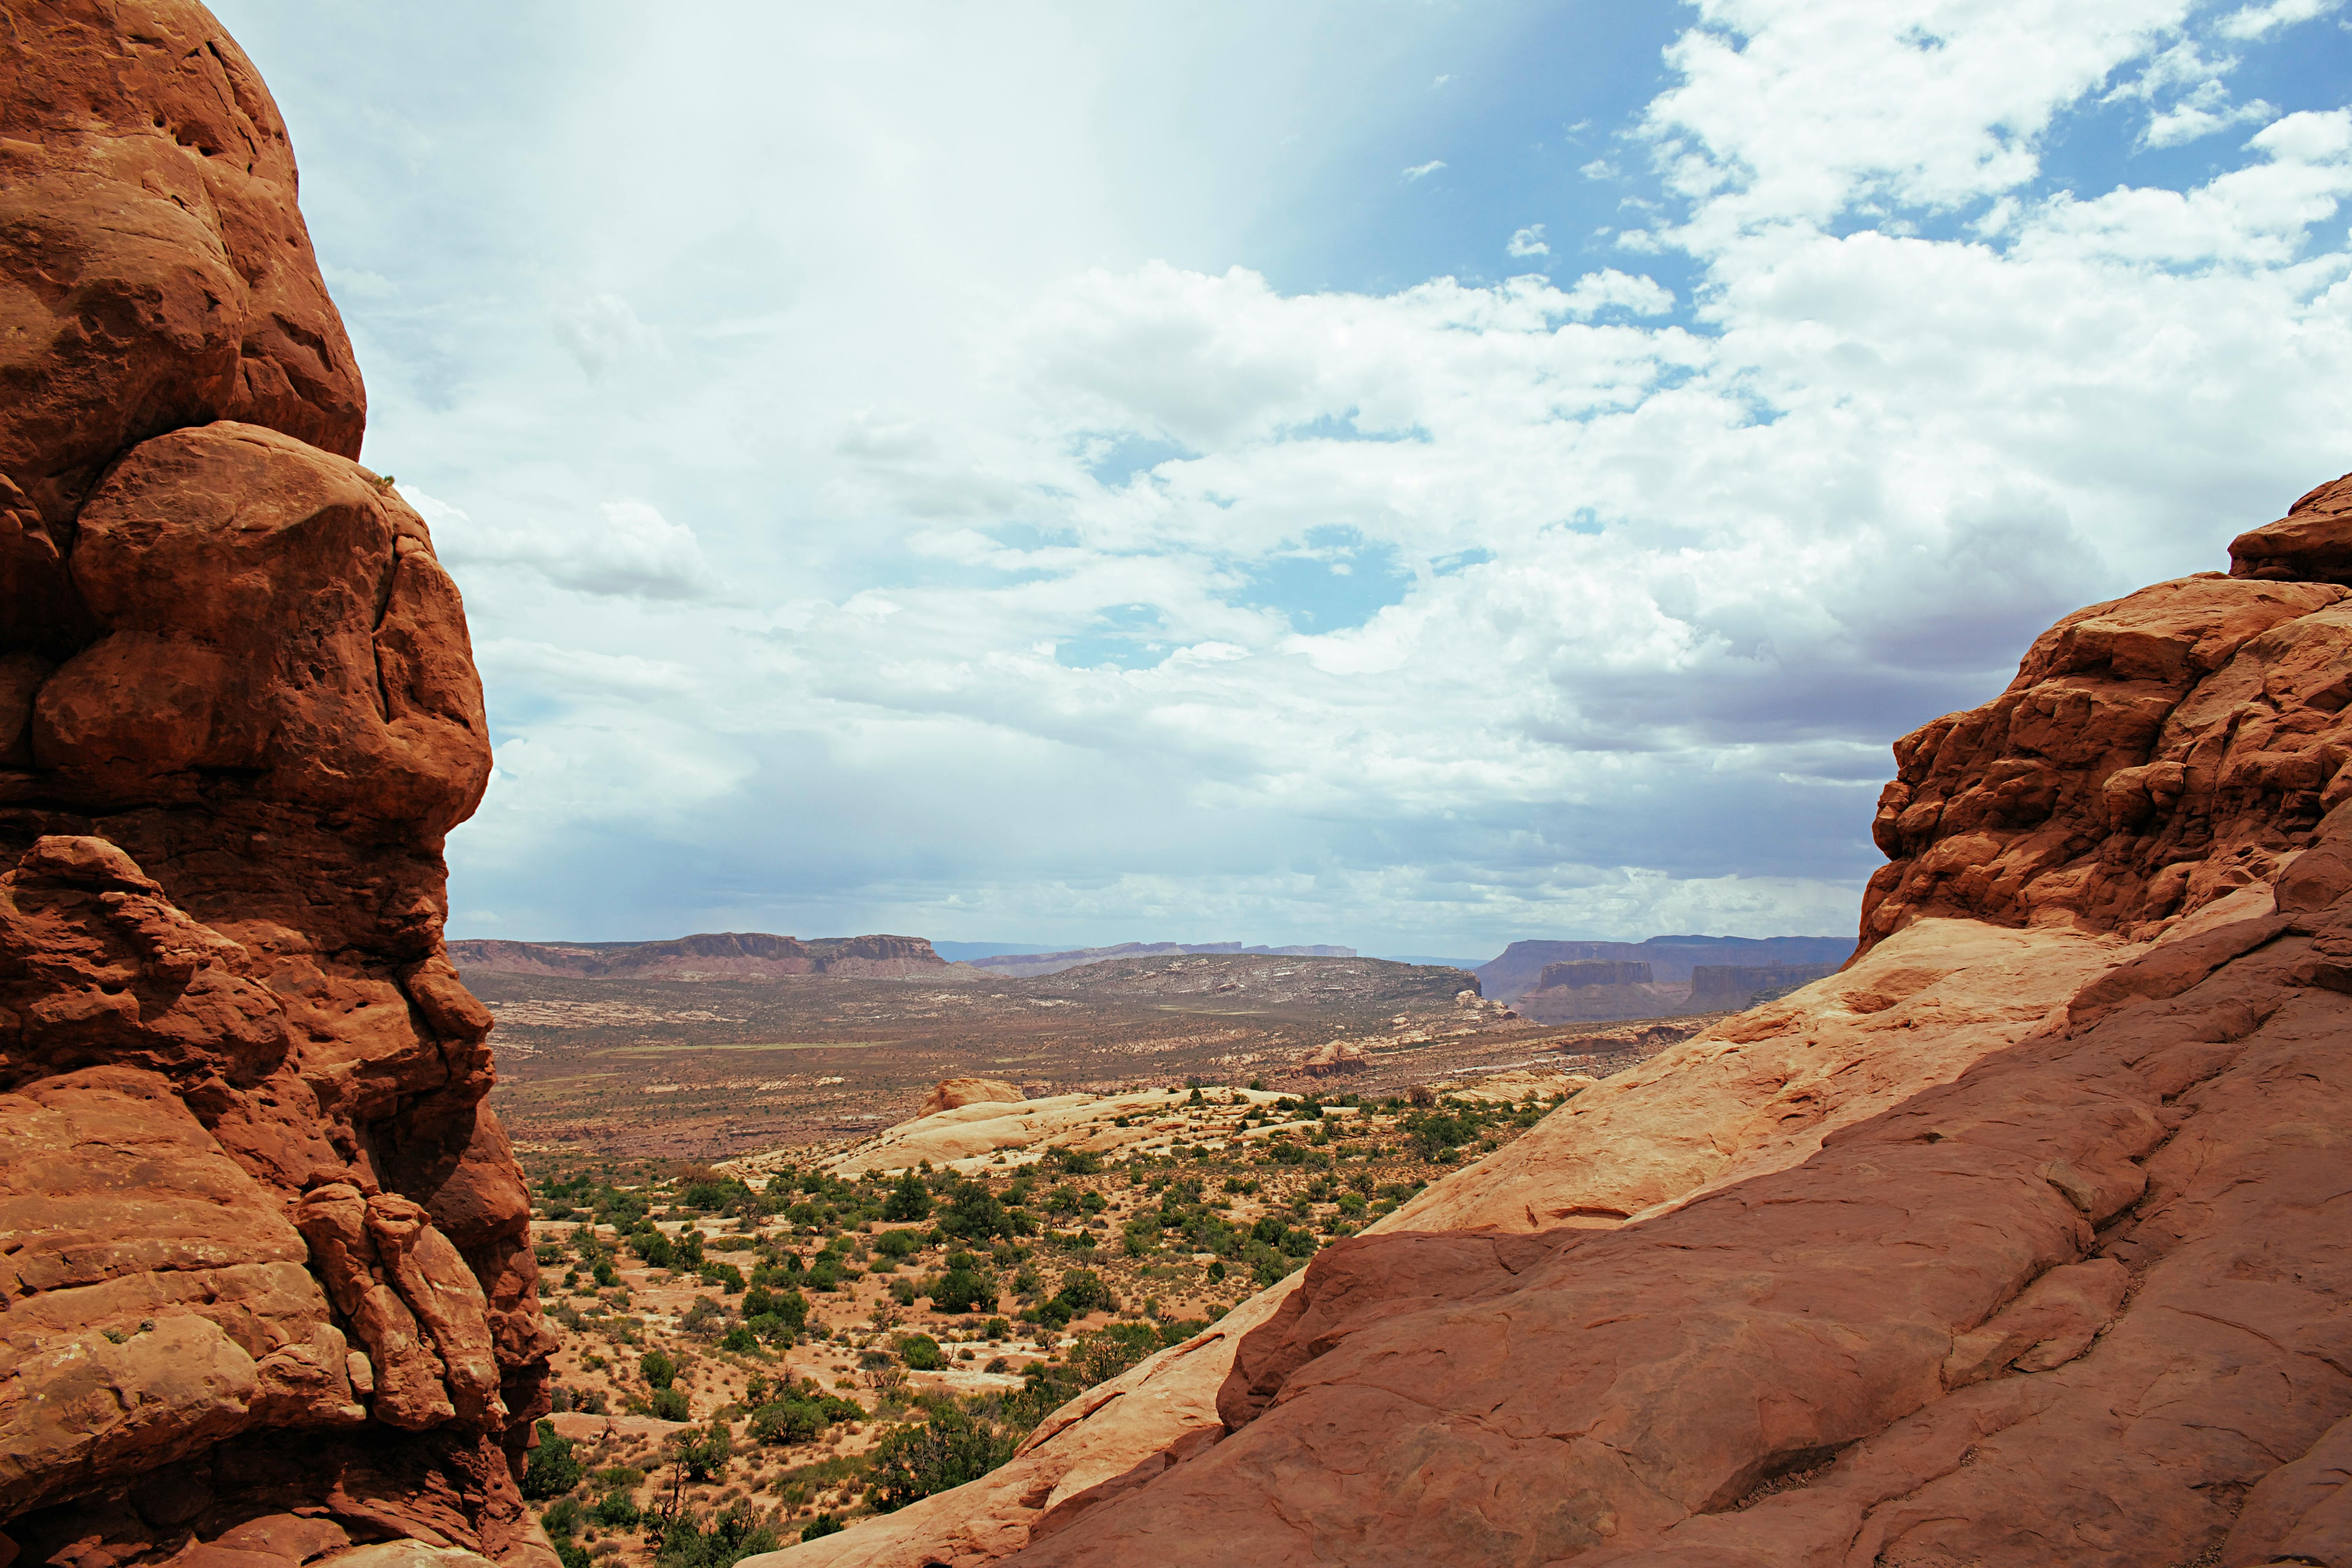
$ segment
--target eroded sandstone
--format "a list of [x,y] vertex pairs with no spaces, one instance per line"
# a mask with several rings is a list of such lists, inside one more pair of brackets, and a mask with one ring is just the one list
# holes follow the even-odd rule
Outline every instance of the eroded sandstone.
[[256,1568],[401,1552],[543,1555],[521,1513],[512,1471],[544,1398],[544,1353],[521,1176],[488,1107],[489,1019],[445,958],[442,836],[473,811],[488,774],[487,730],[459,599],[421,520],[357,458],[365,397],[295,205],[292,153],[266,89],[215,19],[193,3],[67,4],[11,7],[0,45],[0,1556],[97,1568],[173,1559]]

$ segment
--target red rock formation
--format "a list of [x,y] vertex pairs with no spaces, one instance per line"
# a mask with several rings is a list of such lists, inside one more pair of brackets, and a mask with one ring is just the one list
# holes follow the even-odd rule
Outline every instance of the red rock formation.
[[1024,1101],[1025,1096],[1018,1086],[1001,1080],[978,1077],[959,1077],[940,1081],[923,1101],[917,1113],[919,1118],[976,1104],[1018,1104]]
[[1348,1041],[1335,1040],[1304,1054],[1297,1063],[1297,1070],[1309,1078],[1344,1075],[1364,1070],[1369,1067],[1369,1059],[1360,1047]]
[[1937,720],[1895,743],[1899,777],[1884,791],[1873,833],[1892,861],[1873,877],[1864,901],[1864,947],[1925,915],[1950,915],[2014,925],[2050,921],[2144,937],[2237,888],[2269,879],[2286,856],[2305,847],[2322,815],[2351,795],[2352,722],[2342,716],[2352,680],[2345,658],[2352,591],[2333,584],[2205,575],[2168,582],[2074,613],[2037,640],[2006,692],[1985,707]]
[[510,1556],[532,1548],[510,1471],[544,1399],[545,1353],[520,1173],[489,1110],[488,1018],[444,956],[442,836],[477,805],[489,770],[486,727],[458,596],[420,519],[356,461],[364,395],[294,205],[294,167],[282,124],[250,64],[197,5],[62,3],[10,6],[0,58],[0,1554],[108,1568],[204,1548],[262,1568],[394,1537]]

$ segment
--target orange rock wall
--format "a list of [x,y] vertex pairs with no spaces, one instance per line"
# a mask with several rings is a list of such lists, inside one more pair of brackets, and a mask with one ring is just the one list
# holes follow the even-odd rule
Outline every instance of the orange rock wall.
[[0,1558],[105,1568],[219,1546],[291,1563],[388,1537],[506,1555],[533,1552],[511,1472],[544,1399],[545,1353],[521,1174],[488,1108],[490,1019],[445,958],[443,836],[478,805],[490,768],[487,725],[458,595],[421,520],[357,458],[365,395],[297,207],[291,148],[266,88],[218,23],[193,3],[8,3],[0,30]]

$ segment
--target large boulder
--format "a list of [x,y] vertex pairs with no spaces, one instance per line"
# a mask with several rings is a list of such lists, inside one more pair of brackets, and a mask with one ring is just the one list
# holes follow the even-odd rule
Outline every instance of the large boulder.
[[917,1114],[923,1117],[979,1104],[1019,1104],[1026,1098],[1020,1087],[1005,1081],[979,1077],[957,1077],[940,1081],[923,1101]]
[[[175,0],[50,0],[12,7],[0,37],[0,471],[32,510],[23,525],[64,532],[47,543],[65,549],[82,495],[109,463],[142,439],[229,418],[275,428],[334,456],[357,458],[365,420],[364,390],[342,324],[323,284],[297,202],[297,174],[289,135],[265,84],[237,45],[202,6]],[[21,569],[29,546],[22,535],[8,542]]]
[[2316,581],[2352,586],[2352,474],[2314,489],[2294,505],[2285,518],[2239,535],[2230,546],[2231,577],[2277,581]]
[[12,6],[0,47],[0,1557],[105,1564],[352,1557],[398,1541],[446,1558],[549,1559],[522,1514],[514,1472],[546,1399],[546,1352],[520,1171],[488,1106],[489,1017],[445,957],[443,836],[475,808],[488,773],[488,731],[460,601],[422,521],[357,458],[364,397],[301,226],[286,132],[251,66],[202,6],[163,0]]

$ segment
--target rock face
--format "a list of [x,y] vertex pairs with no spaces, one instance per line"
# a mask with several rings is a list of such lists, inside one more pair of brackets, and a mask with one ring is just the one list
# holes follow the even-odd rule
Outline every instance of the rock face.
[[977,1077],[963,1077],[941,1080],[926,1098],[917,1114],[925,1117],[977,1104],[1020,1104],[1026,1098],[1019,1087],[1006,1081]]
[[2163,584],[2072,615],[2037,640],[2008,690],[1986,707],[1937,720],[1895,743],[1900,774],[1883,793],[1873,833],[1892,861],[1870,879],[1861,930],[1865,947],[1926,915],[1948,915],[2013,926],[2055,922],[2144,938],[2233,889],[2270,879],[2352,787],[2344,705],[2352,692],[2352,668],[2345,659],[2352,590],[2331,583],[2225,577],[2214,573]]
[[489,1020],[445,957],[443,836],[475,808],[489,772],[486,726],[459,598],[416,514],[357,462],[364,395],[294,204],[294,163],[270,97],[234,43],[197,5],[61,3],[13,7],[0,43],[0,1557],[111,1567],[215,1551],[257,1568],[420,1544],[441,1557],[540,1555],[510,1473],[544,1398],[545,1354],[521,1175],[488,1108]]
[[2352,587],[2352,474],[2313,489],[2294,504],[2286,518],[2240,535],[2230,546],[2232,577],[2262,580],[2326,582]]
[[2352,636],[2338,584],[2205,575],[2074,616],[2037,643],[2008,693],[1904,740],[1881,836],[1895,860],[1871,887],[1860,950],[1849,966],[1585,1089],[1506,1150],[1450,1177],[1236,1312],[1248,1331],[1192,1352],[1192,1380],[1225,1362],[1216,1427],[1110,1397],[1062,1412],[1059,1444],[1089,1426],[1094,1469],[1122,1479],[1047,1528],[1039,1501],[1060,1487],[1040,1449],[1019,1492],[986,1481],[799,1550],[805,1563],[1574,1563],[1611,1568],[1788,1564],[2250,1564],[2352,1563],[2352,1367],[2343,1323],[2352,1291],[2352,1220],[2340,1198],[2352,1110],[2352,784],[2337,787]]
[[1548,963],[1540,972],[1535,988],[1540,990],[1556,988],[1580,989],[1600,986],[1647,985],[1652,982],[1651,965],[1646,962],[1616,960],[1575,960]]
[[1307,1053],[1300,1058],[1297,1065],[1299,1071],[1310,1078],[1341,1076],[1365,1070],[1370,1065],[1368,1057],[1361,1047],[1347,1041],[1335,1040]]
[[1759,939],[1669,935],[1651,938],[1639,943],[1582,941],[1526,941],[1510,943],[1504,953],[1475,970],[1486,995],[1507,1003],[1537,987],[1545,966],[1563,961],[1619,960],[1648,963],[1655,984],[1671,985],[1688,982],[1696,964],[1785,965],[1836,965],[1851,953],[1851,942],[1845,938],[1789,937]]
[[1686,1005],[1694,1012],[1742,1010],[1750,1005],[1759,993],[1783,993],[1830,973],[1834,966],[1743,966],[1701,965],[1694,968]]

